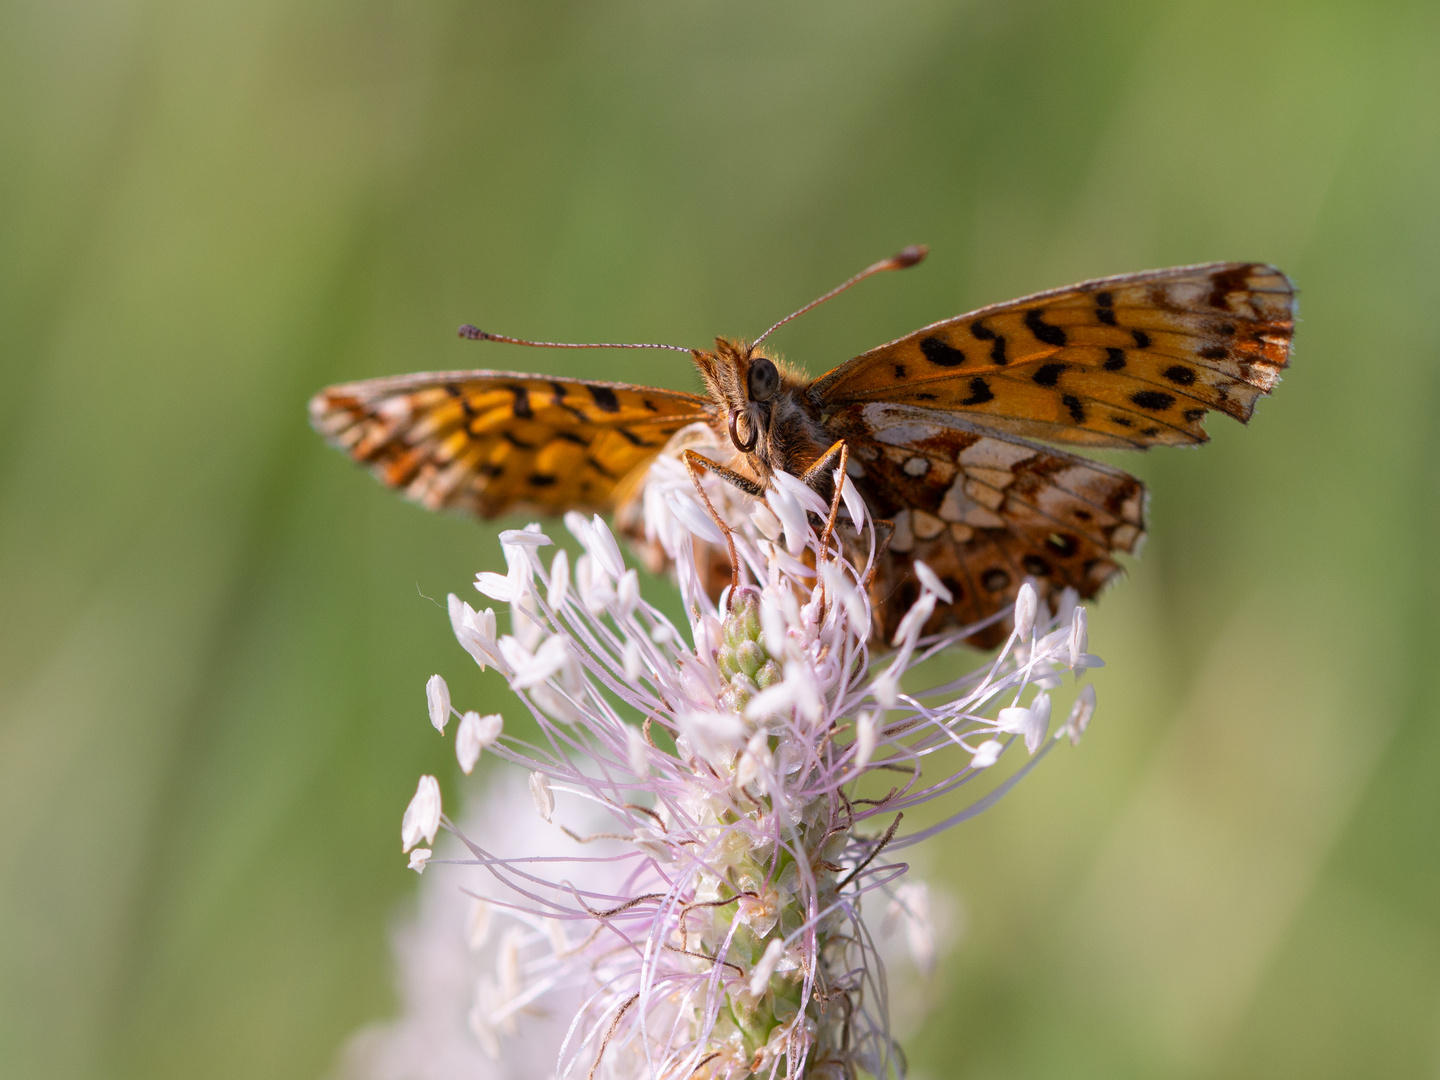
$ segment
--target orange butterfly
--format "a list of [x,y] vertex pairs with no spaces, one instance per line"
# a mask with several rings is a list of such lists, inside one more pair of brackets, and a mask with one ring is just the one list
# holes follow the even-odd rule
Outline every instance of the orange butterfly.
[[[707,396],[632,385],[490,371],[426,373],[330,387],[310,401],[311,422],[328,440],[415,501],[433,509],[454,507],[486,518],[513,511],[614,511],[637,494],[651,460],[686,426],[704,422],[734,455],[724,463],[682,450],[692,475],[705,468],[758,496],[776,469],[800,476],[838,507],[832,470],[844,468],[876,516],[894,523],[871,586],[878,631],[886,640],[919,591],[911,563],[924,560],[951,590],[954,601],[938,606],[925,632],[978,622],[1010,606],[1022,581],[1030,579],[1044,597],[1067,586],[1090,598],[1119,571],[1115,552],[1135,553],[1144,536],[1145,487],[1131,475],[1044,444],[1133,448],[1204,443],[1203,417],[1214,408],[1245,422],[1288,363],[1295,312],[1294,286],[1280,270],[1260,263],[1214,263],[1103,278],[999,304],[935,323],[867,352],[811,382],[760,348],[773,330],[873,273],[915,265],[926,251],[916,246],[873,266],[771,327],[751,344],[717,337],[714,351],[650,345],[600,346],[531,342],[461,327],[468,338],[557,347],[671,348],[692,354]],[[1002,639],[1008,628],[996,621],[971,639],[981,646]]]

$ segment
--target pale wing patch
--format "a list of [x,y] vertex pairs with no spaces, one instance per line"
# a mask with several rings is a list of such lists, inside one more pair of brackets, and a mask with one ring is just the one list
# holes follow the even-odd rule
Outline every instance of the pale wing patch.
[[[833,421],[851,442],[862,473],[856,478],[876,514],[894,521],[894,530],[873,589],[881,633],[890,633],[918,594],[912,567],[917,558],[933,568],[954,594],[954,603],[939,606],[926,632],[977,622],[1009,607],[1024,580],[1032,580],[1043,599],[1071,586],[1083,597],[1092,597],[1121,570],[1115,554],[1136,551],[1143,538],[1145,490],[1139,481],[1123,472],[1037,444],[1016,441],[942,414],[893,405],[852,406]],[[1003,624],[978,636],[976,644],[989,644],[1003,635]],[[919,456],[927,462],[923,472],[910,464]],[[907,438],[894,441],[886,437],[903,430]]]

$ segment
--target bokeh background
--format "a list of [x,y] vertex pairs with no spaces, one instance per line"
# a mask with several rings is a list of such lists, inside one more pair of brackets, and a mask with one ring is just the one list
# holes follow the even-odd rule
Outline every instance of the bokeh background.
[[422,770],[461,794],[449,747],[425,723],[423,681],[441,670],[464,707],[505,708],[500,681],[470,667],[436,602],[500,559],[492,528],[426,514],[386,494],[307,430],[304,400],[325,382],[429,368],[512,366],[693,388],[687,365],[671,354],[524,354],[454,338],[459,322],[557,339],[705,342],[716,333],[750,334],[860,267],[913,241],[933,245],[924,267],[881,278],[784,330],[779,346],[814,373],[931,319],[1088,276],[1211,259],[1273,260],[1300,283],[1302,317],[1291,374],[1246,429],[1214,416],[1209,447],[1126,459],[1155,489],[1149,549],[1093,615],[1101,710],[1083,746],[1059,753],[997,808],[934,844],[920,862],[955,895],[965,929],[933,985],[936,1013],[909,1049],[928,1077],[1434,1077],[1440,1074],[1440,262],[1440,8],[1432,3],[1184,1],[616,2],[39,0],[0,5],[0,1074],[24,1078],[320,1077],[349,1031],[394,1009],[386,935],[417,886],[398,852],[399,816]]

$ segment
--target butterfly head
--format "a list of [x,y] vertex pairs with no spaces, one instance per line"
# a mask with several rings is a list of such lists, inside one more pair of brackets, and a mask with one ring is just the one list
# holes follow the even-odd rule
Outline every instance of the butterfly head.
[[723,423],[725,433],[736,452],[745,455],[762,476],[775,468],[786,468],[791,458],[788,446],[801,406],[804,377],[780,360],[744,343],[718,337],[714,353],[697,350],[693,356],[717,411],[717,428]]

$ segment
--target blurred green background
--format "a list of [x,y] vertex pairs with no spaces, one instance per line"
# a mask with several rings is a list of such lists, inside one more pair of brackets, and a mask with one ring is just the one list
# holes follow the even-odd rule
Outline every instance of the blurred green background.
[[459,322],[555,339],[707,342],[715,333],[750,334],[862,266],[914,241],[933,245],[924,267],[882,278],[784,330],[779,345],[816,374],[865,348],[966,308],[1095,275],[1212,259],[1273,260],[1300,283],[1302,317],[1292,372],[1247,429],[1213,416],[1211,446],[1125,459],[1155,487],[1149,549],[1092,616],[1101,710],[1082,747],[1058,753],[999,807],[936,843],[919,862],[962,899],[966,929],[935,983],[936,1012],[910,1053],[928,1077],[1434,1077],[1440,1074],[1440,596],[1440,8],[1433,3],[1217,2],[492,2],[50,0],[0,5],[0,1068],[13,1077],[318,1077],[352,1028],[394,1009],[386,934],[417,884],[398,853],[399,818],[422,770],[458,792],[451,750],[425,723],[423,680],[444,671],[462,707],[503,708],[499,679],[473,671],[434,602],[500,560],[492,529],[426,514],[388,495],[307,430],[305,398],[326,382],[421,369],[496,365],[694,387],[687,364],[670,354],[525,354],[455,339]]

